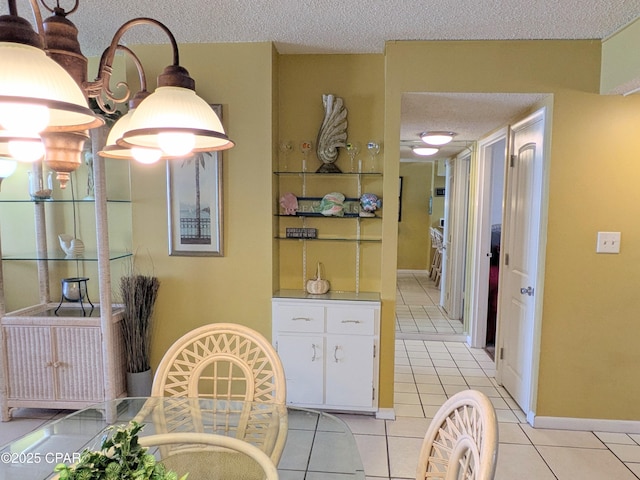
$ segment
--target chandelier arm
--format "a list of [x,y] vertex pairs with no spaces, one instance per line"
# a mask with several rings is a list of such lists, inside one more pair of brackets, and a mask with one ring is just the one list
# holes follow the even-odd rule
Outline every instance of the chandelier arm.
[[116,103],[124,103],[129,99],[130,93],[129,87],[123,82],[118,83],[117,87],[125,87],[125,95],[118,97],[110,90],[110,80],[112,73],[115,54],[118,49],[123,50],[131,55],[139,73],[142,90],[146,90],[146,78],[141,64],[137,56],[129,49],[120,45],[120,41],[123,35],[131,28],[138,25],[153,25],[158,27],[164,31],[169,38],[171,44],[173,57],[173,65],[179,65],[179,53],[177,43],[173,34],[165,25],[154,19],[146,17],[140,17],[129,20],[120,27],[115,34],[110,45],[103,53],[101,58],[98,72],[98,76],[95,81],[85,83],[84,88],[89,98],[96,98],[101,109],[109,113],[113,113],[114,107],[105,106],[103,96]]
[[[131,91],[127,83],[123,82],[119,82],[116,86],[118,88],[124,88],[125,92],[122,96],[116,96],[110,87],[110,82],[112,67],[105,67],[105,58],[110,48],[103,52],[100,62],[102,74],[96,81],[85,84],[84,88],[89,98],[95,98],[101,110],[107,113],[114,113],[116,110],[116,104],[125,102],[130,99]],[[134,52],[124,45],[118,44],[115,48],[129,54],[138,72],[140,87],[140,91],[146,92],[147,88],[146,76],[140,60]],[[106,103],[106,100],[113,102],[113,106]]]

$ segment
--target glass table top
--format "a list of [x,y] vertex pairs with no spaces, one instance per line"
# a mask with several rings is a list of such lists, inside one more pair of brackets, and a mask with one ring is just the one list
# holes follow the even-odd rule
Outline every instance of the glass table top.
[[78,460],[80,452],[85,449],[98,450],[111,425],[123,425],[134,419],[145,425],[140,436],[168,432],[199,432],[229,435],[254,444],[271,456],[279,457],[278,470],[282,478],[331,479],[365,479],[362,463],[353,435],[346,424],[338,418],[327,413],[275,404],[186,398],[168,398],[125,398],[92,406],[45,425],[3,447],[0,451],[0,480],[33,480],[54,478],[53,468],[59,463],[71,464]]

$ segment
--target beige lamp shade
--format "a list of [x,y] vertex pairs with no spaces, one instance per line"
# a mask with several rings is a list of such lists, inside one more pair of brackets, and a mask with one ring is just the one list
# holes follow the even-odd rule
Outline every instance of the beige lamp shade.
[[103,157],[125,160],[135,160],[141,163],[149,164],[157,162],[162,158],[166,158],[159,149],[155,148],[119,146],[117,142],[128,129],[135,108],[131,109],[114,124],[111,129],[107,138],[105,147],[98,153]]
[[[51,131],[78,131],[103,125],[103,120],[96,116],[88,107],[83,92],[70,75],[58,64],[46,55],[44,51],[33,46],[10,42],[0,42],[0,57],[2,65],[0,69],[0,124],[6,129],[18,134],[34,135],[40,132],[21,130],[22,126],[29,128]],[[28,112],[31,117],[28,121],[19,122],[20,127],[15,128],[12,116],[17,113]],[[48,112],[48,118],[38,120],[35,116],[43,112]]]
[[[121,146],[134,147],[161,148],[165,155],[178,157],[187,155],[192,152],[202,152],[224,150],[233,147],[234,143],[227,136],[220,120],[210,105],[188,88],[172,86],[157,87],[155,92],[141,102],[132,115],[128,129],[116,143]],[[163,142],[163,137],[169,137]]]

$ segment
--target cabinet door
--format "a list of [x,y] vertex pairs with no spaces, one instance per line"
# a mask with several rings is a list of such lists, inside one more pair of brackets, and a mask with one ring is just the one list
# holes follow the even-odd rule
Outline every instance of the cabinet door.
[[9,388],[8,399],[49,400],[54,400],[54,376],[53,371],[55,362],[51,348],[51,335],[49,327],[33,327],[12,326],[4,328],[6,347],[7,376]]
[[53,342],[56,353],[55,371],[56,375],[56,396],[57,400],[74,401],[101,401],[104,397],[104,390],[101,335],[99,328],[87,327],[54,327],[53,332]]
[[326,406],[365,407],[371,407],[373,402],[374,358],[374,337],[370,337],[351,335],[328,335],[327,340],[326,379]]
[[324,341],[323,336],[284,335],[280,335],[277,340],[277,350],[283,364],[286,379],[287,397],[287,403],[298,405],[319,405],[323,403]]

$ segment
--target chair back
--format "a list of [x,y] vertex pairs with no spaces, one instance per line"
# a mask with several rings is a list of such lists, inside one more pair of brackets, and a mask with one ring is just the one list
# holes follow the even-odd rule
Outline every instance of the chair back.
[[432,420],[424,438],[417,467],[416,480],[434,479],[451,480],[490,480],[494,479],[498,449],[498,425],[494,407],[486,395],[476,390],[465,390],[454,395],[442,405]]
[[286,403],[286,385],[283,368],[279,356],[269,341],[259,333],[243,325],[227,323],[216,323],[206,325],[189,332],[177,340],[165,354],[157,369],[152,386],[152,396],[206,397],[222,400],[237,400]]

